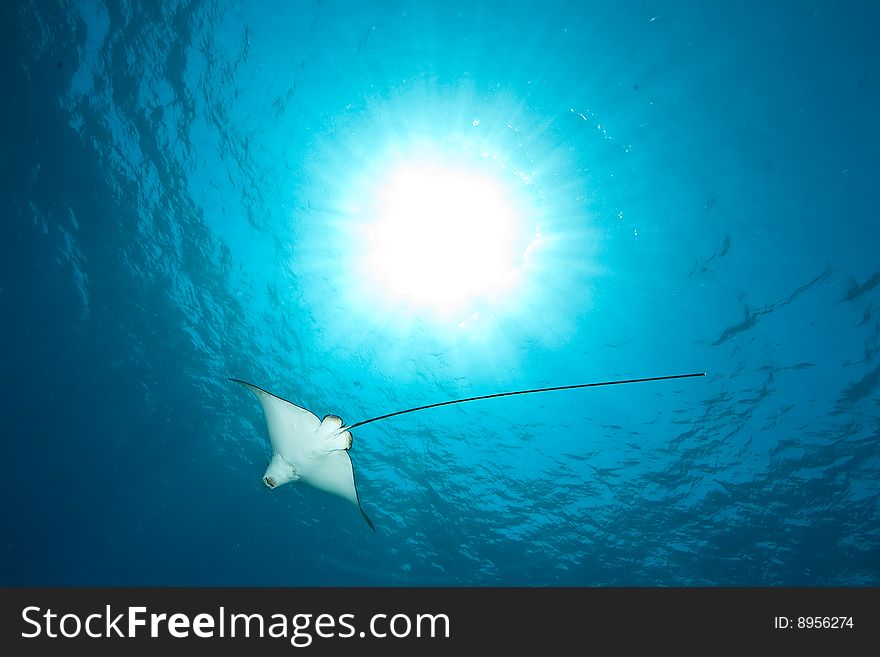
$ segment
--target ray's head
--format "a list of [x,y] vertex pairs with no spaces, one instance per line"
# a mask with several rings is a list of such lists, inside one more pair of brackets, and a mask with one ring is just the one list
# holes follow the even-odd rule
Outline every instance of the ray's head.
[[295,467],[284,459],[279,454],[274,453],[264,473],[262,480],[266,487],[273,489],[288,483],[296,482],[300,478]]

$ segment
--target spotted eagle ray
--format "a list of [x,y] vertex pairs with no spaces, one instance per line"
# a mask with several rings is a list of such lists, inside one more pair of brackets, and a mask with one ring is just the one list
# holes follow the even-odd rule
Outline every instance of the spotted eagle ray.
[[327,415],[321,420],[312,412],[248,382],[233,378],[228,379],[242,385],[252,392],[261,403],[267,422],[272,455],[263,477],[263,482],[270,490],[289,483],[302,482],[349,501],[356,506],[371,529],[375,530],[375,526],[362,507],[358,494],[352,462],[348,451],[352,445],[352,429],[374,422],[409,413],[467,402],[519,395],[704,376],[705,372],[589,383],[496,393],[435,403],[392,412],[348,425],[338,415]]

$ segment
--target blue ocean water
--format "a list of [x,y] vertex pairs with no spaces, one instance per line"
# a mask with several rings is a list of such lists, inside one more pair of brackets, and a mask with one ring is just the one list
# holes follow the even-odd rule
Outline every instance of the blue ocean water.
[[[874,2],[555,2],[284,2],[186,1],[155,3],[32,0],[3,4],[2,223],[0,358],[3,412],[0,585],[880,585],[880,222],[877,207],[880,88],[879,8]],[[491,175],[513,196],[537,242],[504,299],[484,295],[443,314],[395,298],[363,275],[370,202],[387,166],[415,153],[458,162]],[[244,378],[322,415],[336,413],[350,423],[407,407],[507,390],[699,371],[704,378],[498,399],[410,414],[356,429],[351,452],[361,500],[377,532],[345,501],[299,484],[268,491],[260,480],[270,453],[265,422],[257,402],[226,377]]]

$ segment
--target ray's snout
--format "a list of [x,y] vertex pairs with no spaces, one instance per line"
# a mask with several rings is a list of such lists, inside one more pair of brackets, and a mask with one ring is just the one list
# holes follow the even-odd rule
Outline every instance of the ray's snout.
[[274,489],[276,487],[276,483],[273,477],[269,476],[265,476],[263,479],[263,483],[270,489]]

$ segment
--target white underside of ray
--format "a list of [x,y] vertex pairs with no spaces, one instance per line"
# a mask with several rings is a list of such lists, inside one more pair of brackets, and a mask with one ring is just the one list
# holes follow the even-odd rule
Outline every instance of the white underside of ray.
[[265,413],[273,455],[263,479],[267,486],[275,488],[286,483],[301,482],[343,498],[360,507],[355,485],[352,462],[347,450],[351,447],[352,438],[350,432],[343,426],[340,418],[330,415],[321,420],[311,412],[245,382],[237,381],[253,392],[260,402]]

